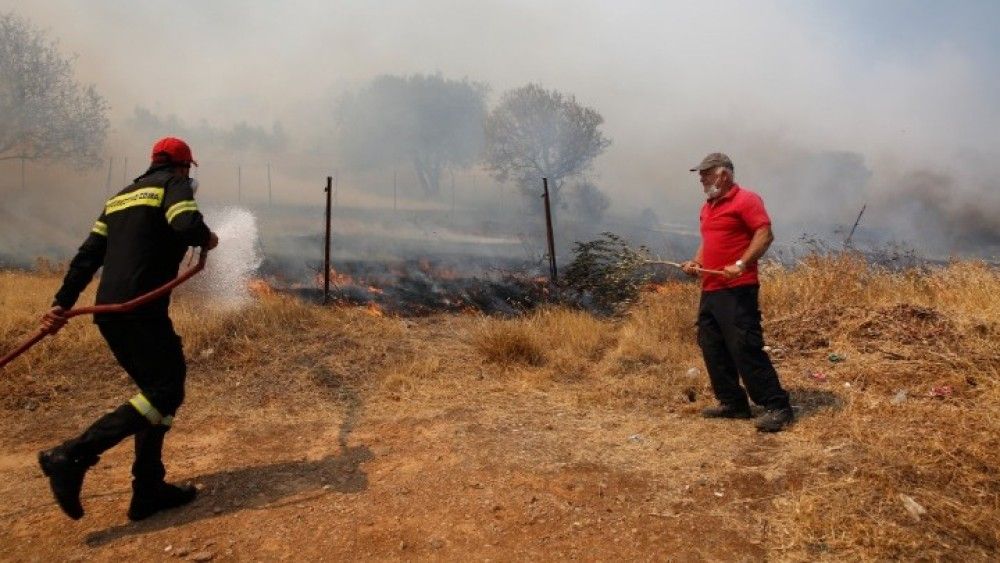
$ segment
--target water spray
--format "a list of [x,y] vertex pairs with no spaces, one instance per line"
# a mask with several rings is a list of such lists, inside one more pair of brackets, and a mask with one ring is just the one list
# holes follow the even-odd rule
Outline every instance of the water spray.
[[240,207],[227,206],[219,208],[210,208],[203,210],[206,220],[219,240],[219,245],[212,252],[213,259],[202,274],[186,286],[186,291],[197,293],[205,297],[205,304],[216,310],[229,311],[239,309],[249,304],[252,299],[249,286],[263,260],[259,240],[259,231],[256,217],[250,210]]

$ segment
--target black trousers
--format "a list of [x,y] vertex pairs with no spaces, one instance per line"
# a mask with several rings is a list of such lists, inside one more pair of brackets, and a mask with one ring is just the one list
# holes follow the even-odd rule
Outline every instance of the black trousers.
[[[759,286],[752,285],[701,293],[698,320],[698,339],[714,393],[720,403],[740,408],[748,407],[748,396],[756,404],[769,409],[790,408],[788,393],[782,388],[777,374],[767,354],[763,349],[764,344],[758,298]],[[746,390],[740,384],[741,377]]]
[[132,469],[136,487],[154,486],[163,481],[165,472],[161,457],[164,438],[174,415],[183,402],[186,367],[181,341],[167,316],[153,318],[101,320],[98,326],[115,357],[139,388],[141,393],[112,412],[100,418],[78,437],[63,444],[71,456],[85,461],[90,464],[95,463],[100,455],[129,436],[135,435],[135,459]]
[[181,339],[175,332],[170,317],[162,316],[152,318],[103,320],[97,324],[99,329],[119,363],[134,381],[142,393],[162,417],[172,417],[184,400],[184,386],[186,375],[186,366]]

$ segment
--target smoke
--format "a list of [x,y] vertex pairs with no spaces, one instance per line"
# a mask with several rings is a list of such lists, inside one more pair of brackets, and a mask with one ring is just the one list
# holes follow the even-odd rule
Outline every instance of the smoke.
[[182,137],[190,143],[201,146],[211,146],[217,151],[233,153],[253,152],[275,154],[285,150],[288,140],[281,122],[275,122],[269,131],[260,126],[251,125],[243,120],[226,129],[214,126],[205,121],[200,122],[197,126],[188,126],[178,116],[171,114],[164,117],[158,117],[145,107],[136,107],[133,114],[127,121],[128,126],[138,135],[143,138],[157,138],[169,133],[174,136]]
[[919,170],[907,174],[884,192],[884,196],[875,203],[883,211],[882,215],[889,218],[888,231],[902,234],[906,240],[914,241],[914,245],[941,254],[987,253],[1000,254],[1000,192],[994,189],[991,178],[972,178],[941,172]]
[[[990,26],[1000,18],[1000,5],[988,2],[951,4],[847,1],[834,3],[777,1],[712,3],[560,1],[542,3],[487,1],[474,3],[405,0],[379,7],[359,0],[337,3],[301,0],[288,3],[224,0],[206,5],[182,0],[171,13],[123,0],[86,4],[62,0],[36,4],[0,0],[0,10],[13,9],[49,31],[76,60],[78,80],[94,84],[111,105],[114,186],[119,186],[125,154],[134,177],[152,139],[175,127],[199,139],[194,152],[209,150],[216,163],[198,170],[205,198],[217,204],[266,202],[271,180],[279,203],[317,207],[324,177],[340,166],[340,206],[349,215],[353,206],[402,210],[438,204],[440,213],[420,212],[428,221],[399,221],[421,231],[443,225],[490,236],[538,235],[519,224],[511,190],[485,180],[458,182],[452,213],[450,176],[441,175],[437,199],[426,200],[412,171],[360,170],[337,144],[334,100],[363,91],[377,76],[439,76],[489,85],[488,110],[499,93],[532,82],[575,96],[604,115],[604,132],[616,143],[595,160],[591,179],[612,200],[603,220],[630,223],[646,208],[660,221],[643,229],[693,231],[703,197],[696,179],[687,170],[709,152],[721,150],[735,159],[738,181],[764,195],[780,242],[792,242],[805,230],[830,235],[852,223],[862,205],[869,204],[860,229],[870,240],[900,240],[928,253],[996,256],[997,204],[992,185],[1000,155],[1000,42]],[[36,187],[53,200],[78,187],[78,182],[59,181]],[[95,174],[86,190],[103,191],[105,174]],[[474,177],[475,168],[454,170],[459,178]],[[149,41],[160,32],[170,40]]]

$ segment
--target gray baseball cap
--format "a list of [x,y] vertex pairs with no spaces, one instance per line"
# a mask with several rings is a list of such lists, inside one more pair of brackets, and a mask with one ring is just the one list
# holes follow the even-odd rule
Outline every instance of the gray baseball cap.
[[709,170],[722,166],[734,171],[734,166],[730,158],[726,154],[717,152],[708,155],[695,167],[690,169],[691,172],[697,172]]

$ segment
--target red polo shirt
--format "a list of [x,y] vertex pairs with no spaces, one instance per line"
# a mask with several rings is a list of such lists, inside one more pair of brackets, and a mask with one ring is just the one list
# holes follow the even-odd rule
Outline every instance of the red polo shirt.
[[[720,270],[735,263],[743,254],[748,247],[755,231],[760,228],[771,224],[762,199],[758,194],[734,184],[730,190],[723,196],[704,203],[700,216],[700,226],[703,248],[702,258],[704,268]],[[719,275],[708,274],[702,276],[702,291],[712,291],[741,286],[758,284],[757,263],[747,264],[746,271],[738,277],[731,280]]]

